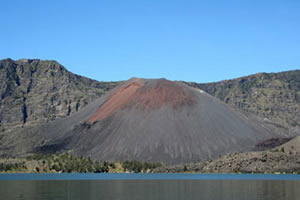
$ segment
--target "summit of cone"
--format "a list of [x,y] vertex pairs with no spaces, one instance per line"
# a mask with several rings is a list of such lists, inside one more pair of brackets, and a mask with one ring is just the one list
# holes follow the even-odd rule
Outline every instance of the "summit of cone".
[[153,110],[161,108],[163,106],[170,106],[175,109],[183,105],[196,103],[196,96],[194,92],[186,89],[187,88],[180,84],[164,79],[147,79],[133,78],[113,91],[106,101],[88,120],[89,124],[96,121],[102,120],[108,117],[113,113],[120,109],[133,108],[148,110]]

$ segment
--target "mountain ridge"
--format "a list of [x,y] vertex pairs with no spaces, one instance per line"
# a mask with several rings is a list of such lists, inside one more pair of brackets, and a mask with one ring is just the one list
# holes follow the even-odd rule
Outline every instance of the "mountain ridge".
[[214,96],[226,103],[247,113],[256,115],[262,118],[262,120],[266,119],[270,120],[278,126],[282,126],[284,129],[288,129],[294,132],[298,132],[300,124],[300,70],[292,70],[276,73],[259,73],[239,78],[221,81],[219,82],[206,83],[184,82],[189,85],[201,89]]
[[11,59],[0,60],[0,95],[1,99],[0,106],[0,131],[10,131],[25,126],[31,126],[67,116],[79,110],[86,105],[102,95],[107,91],[118,84],[115,82],[101,82],[71,73],[63,66],[56,61],[51,60],[27,59],[22,59],[15,61]]
[[[25,59],[14,60],[7,58],[0,61],[0,95],[1,99],[0,106],[0,132],[13,130],[25,126],[31,126],[64,117],[80,109],[89,103],[100,97],[106,92],[122,82],[101,82],[71,73],[67,70],[55,60]],[[247,76],[217,82],[205,83],[201,83],[178,81],[200,89],[216,97],[224,102],[249,114],[257,116],[266,121],[266,126],[271,126],[284,132],[291,133],[295,133],[299,132],[300,122],[300,83],[300,70],[292,70],[276,73],[259,73]],[[37,67],[44,69],[37,75]],[[51,84],[47,85],[50,80]],[[40,88],[36,88],[37,84]]]

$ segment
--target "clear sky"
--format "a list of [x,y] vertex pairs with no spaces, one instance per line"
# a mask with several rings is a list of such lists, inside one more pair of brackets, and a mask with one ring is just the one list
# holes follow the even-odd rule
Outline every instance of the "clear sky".
[[124,80],[134,77],[157,78],[163,77],[173,80],[181,80],[201,82],[208,82],[228,79],[260,72],[276,72],[295,69],[300,69],[300,0],[209,0],[205,1],[197,0],[116,0],[81,1],[51,0],[0,0],[0,59],[9,58],[15,59],[26,58],[34,58],[56,60],[72,72],[98,80],[109,81]]

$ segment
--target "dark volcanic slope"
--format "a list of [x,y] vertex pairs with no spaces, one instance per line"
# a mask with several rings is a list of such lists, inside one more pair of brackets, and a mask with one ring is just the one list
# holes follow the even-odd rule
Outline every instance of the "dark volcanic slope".
[[174,82],[163,79],[154,80],[134,79],[114,89],[109,93],[84,108],[80,111],[64,119],[55,121],[43,126],[24,130],[22,134],[17,133],[8,135],[2,139],[2,153],[8,155],[22,155],[32,152],[45,153],[59,151],[71,150],[76,154],[87,156],[101,160],[146,160],[172,163],[189,162],[209,159],[231,151],[244,151],[252,149],[258,141],[277,136],[270,133],[256,122],[252,121],[239,112],[201,90],[190,87],[182,83]]

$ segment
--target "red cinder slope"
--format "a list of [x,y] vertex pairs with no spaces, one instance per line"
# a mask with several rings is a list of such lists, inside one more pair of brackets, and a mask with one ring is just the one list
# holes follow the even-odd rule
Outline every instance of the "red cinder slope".
[[131,98],[136,92],[143,84],[142,81],[136,80],[134,80],[134,81],[118,89],[115,93],[111,95],[105,103],[96,111],[94,115],[93,115],[88,119],[88,123],[92,123],[99,120],[102,120],[109,116],[113,113],[115,112],[123,106],[128,103],[128,102]]
[[175,84],[173,82],[163,79],[154,80],[146,82],[142,79],[133,79],[128,83],[116,90],[98,110],[88,119],[88,123],[92,123],[96,121],[102,120],[108,117],[113,113],[120,109],[133,108],[133,107],[146,110],[147,109],[158,109],[162,106],[167,105],[176,108],[180,107],[181,105],[190,104],[196,103],[196,96],[192,91],[185,90],[183,86]]
[[174,83],[165,79],[161,79],[157,80],[153,80],[150,82],[145,83],[144,87],[140,88],[132,97],[126,106],[129,107],[136,107],[144,109],[158,109],[164,105],[168,105],[174,108],[177,108],[183,105],[196,103],[196,95],[191,91],[187,90],[182,86]]

